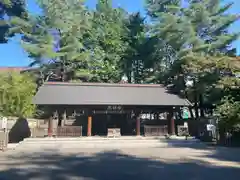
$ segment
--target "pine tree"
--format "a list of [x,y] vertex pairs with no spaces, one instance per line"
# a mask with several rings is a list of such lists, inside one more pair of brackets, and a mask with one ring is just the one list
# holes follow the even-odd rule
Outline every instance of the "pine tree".
[[12,16],[23,17],[23,18],[27,16],[25,6],[25,0],[2,0],[0,3],[0,43],[6,43],[7,41],[7,33],[10,27],[8,23],[7,22],[6,18],[11,18]]
[[146,7],[148,15],[152,18],[157,18],[159,17],[159,13],[165,12],[169,12],[168,6],[179,6],[181,2],[181,0],[146,0]]
[[[223,55],[232,55],[235,50],[229,46],[232,42],[238,38],[239,33],[229,33],[227,30],[231,24],[238,20],[238,16],[225,13],[234,4],[230,3],[222,7],[219,0],[201,0],[197,1],[193,0],[189,0],[184,8],[180,1],[166,1],[156,0],[148,5],[149,9],[147,10],[152,14],[154,14],[154,21],[153,36],[157,37],[161,43],[162,50],[165,57],[167,67],[162,79],[164,79],[166,84],[172,84],[173,91],[179,94],[182,92],[185,96],[186,88],[185,83],[188,78],[191,78],[194,82],[194,87],[193,87],[195,96],[194,100],[196,103],[196,109],[198,103],[202,107],[204,96],[207,94],[206,90],[209,82],[213,83],[219,78],[217,77],[206,83],[206,77],[209,77],[209,74],[203,74],[195,69],[193,64],[192,59],[197,59],[198,57],[206,57],[207,60],[212,60],[205,56],[212,55],[212,56]],[[184,67],[193,65],[191,71]]]
[[[15,25],[12,31],[17,31],[22,33],[23,35],[22,45],[34,60],[30,65],[38,65],[44,73],[44,76],[55,76],[54,80],[66,81],[75,78],[84,78],[89,76],[90,74],[88,66],[89,57],[89,53],[85,48],[83,44],[83,36],[87,32],[90,25],[89,22],[90,15],[84,7],[82,1],[78,0],[71,1],[63,0],[40,0],[39,4],[43,11],[44,16],[31,17],[26,21],[17,17],[11,20],[11,23]],[[80,71],[81,75],[78,74]]]
[[127,47],[125,53],[122,58],[123,58],[121,61],[121,65],[123,70],[123,74],[125,74],[128,78],[128,82],[131,83],[139,83],[144,79],[143,77],[144,63],[145,59],[144,55],[143,46],[145,42],[146,37],[145,36],[145,29],[144,18],[141,17],[140,13],[135,13],[137,14],[131,14],[128,19],[127,17],[125,24],[126,24],[127,31],[124,37],[124,41],[127,43]]
[[125,31],[124,25],[125,11],[120,8],[112,8],[112,4],[110,0],[107,1],[99,0],[96,6],[96,10],[91,11],[85,8],[83,2],[79,0],[70,1],[64,0],[39,0],[39,4],[43,11],[43,16],[33,17],[29,17],[28,21],[16,17],[10,21],[15,26],[11,30],[14,32],[19,32],[24,35],[22,45],[24,48],[34,60],[31,64],[39,66],[43,75],[42,79],[49,80],[72,81],[110,82],[119,82],[121,78],[119,64],[125,48],[125,44],[122,38]]

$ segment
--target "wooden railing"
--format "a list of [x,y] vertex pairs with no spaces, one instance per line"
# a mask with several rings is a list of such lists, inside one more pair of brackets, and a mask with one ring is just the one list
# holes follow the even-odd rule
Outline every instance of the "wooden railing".
[[168,126],[160,126],[148,125],[144,125],[144,132],[145,136],[163,136],[167,134],[168,134]]
[[[80,126],[63,126],[65,127],[61,127],[53,128],[53,136],[60,137],[78,137],[82,136],[82,127]],[[33,128],[32,131],[32,137],[46,137],[48,134],[48,129],[46,128]]]
[[57,129],[56,136],[59,137],[78,137],[82,136],[82,127],[80,126],[67,126],[65,127],[58,127]]

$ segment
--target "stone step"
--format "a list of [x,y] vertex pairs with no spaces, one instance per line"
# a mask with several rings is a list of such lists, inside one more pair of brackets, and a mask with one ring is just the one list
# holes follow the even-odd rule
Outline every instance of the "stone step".
[[98,141],[94,140],[96,141],[55,141],[35,142],[27,142],[27,141],[20,143],[18,147],[16,148],[24,149],[35,148],[33,149],[50,148],[98,148],[135,148],[140,147],[138,148],[145,147],[143,148],[150,147],[165,147],[183,145],[187,145],[196,144],[196,142],[190,141],[182,141],[165,140],[161,141],[157,140],[135,140],[122,141],[120,142],[116,140],[117,141]]
[[35,143],[42,142],[61,142],[65,141],[72,142],[78,141],[79,143],[80,141],[87,142],[96,142],[94,141],[108,142],[119,141],[117,142],[134,141],[172,141],[178,141],[194,142],[199,141],[198,139],[190,138],[187,140],[186,141],[184,137],[179,137],[167,139],[164,137],[144,137],[141,136],[137,137],[118,137],[114,138],[96,137],[80,137],[72,138],[68,137],[62,138],[59,137],[55,138],[51,137],[53,138],[45,137],[47,138],[27,138],[22,142],[37,142]]
[[63,148],[64,149],[68,149],[87,148],[135,148],[140,147],[138,148],[145,147],[143,148],[150,147],[166,147],[167,145],[167,143],[142,143],[138,142],[140,143],[123,143],[125,144],[119,143],[111,143],[105,144],[95,143],[89,144],[91,143],[85,144],[41,144],[37,145],[29,144],[23,144],[18,146],[17,149],[26,149],[26,150],[31,148],[32,149],[51,149],[51,148],[55,149],[59,149]]
[[138,136],[140,137],[132,136],[134,137],[128,136],[130,137],[126,136],[127,137],[108,137],[110,138],[104,137],[71,137],[66,137],[60,138],[62,137],[53,138],[55,137],[38,138],[27,138],[23,140],[26,141],[35,141],[33,142],[42,141],[60,141],[64,140],[71,141],[88,141],[99,140],[108,141],[112,141],[119,140],[117,141],[132,140],[162,140],[167,139],[163,136],[164,137],[146,137]]
[[165,139],[161,138],[127,138],[129,139],[123,138],[88,138],[82,137],[80,138],[31,138],[23,139],[25,140],[20,143],[28,144],[26,143],[33,144],[37,144],[42,143],[46,144],[57,143],[68,143],[66,144],[73,143],[85,143],[83,144],[90,143],[113,143],[115,142],[120,143],[118,142],[125,143],[127,142],[130,143],[140,142],[145,143],[143,142],[150,143],[156,143]]
[[23,141],[19,143],[22,144],[63,144],[61,143],[69,144],[94,144],[92,143],[104,144],[121,143],[121,144],[124,143],[155,143],[164,142],[164,140],[160,141],[162,140],[129,140],[125,141],[111,140],[110,141],[106,140],[97,140],[87,141],[81,140],[77,141],[79,140],[74,140],[70,141],[66,140],[57,141],[51,140],[52,141],[45,140],[47,141]]
[[164,137],[122,137],[114,138],[94,137],[90,137],[68,138],[50,138],[46,137],[48,138],[28,138],[23,141],[19,143],[17,149],[27,149],[32,148],[36,149],[47,148],[98,148],[121,148],[151,147],[166,147],[180,145],[186,145],[197,144],[195,143],[199,141],[195,139],[184,140],[186,139],[167,139]]
[[23,149],[29,150],[28,149],[44,150],[45,149],[49,150],[54,149],[76,149],[95,148],[105,148],[109,149],[122,148],[155,148],[174,147],[179,146],[186,147],[190,147],[191,145],[196,146],[195,144],[186,144],[180,143],[170,144],[165,142],[155,143],[144,143],[138,142],[140,143],[109,143],[103,144],[99,143],[75,144],[41,144],[37,145],[31,144],[23,144],[16,147],[18,148],[15,148],[20,150]]
[[27,138],[21,143],[42,143],[63,142],[70,143],[77,142],[82,143],[80,142],[86,143],[91,142],[89,143],[98,142],[102,143],[122,142],[120,143],[127,142],[162,142],[166,141],[171,142],[199,142],[199,140],[197,139],[187,139],[189,140],[181,139],[175,139],[157,138],[145,138],[137,139],[139,138],[134,139],[130,139],[112,138]]

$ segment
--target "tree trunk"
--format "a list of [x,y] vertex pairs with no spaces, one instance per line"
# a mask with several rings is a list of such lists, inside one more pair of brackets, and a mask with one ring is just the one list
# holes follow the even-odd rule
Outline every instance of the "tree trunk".
[[193,84],[195,89],[194,90],[194,102],[195,116],[197,120],[199,118],[198,107],[198,96],[199,98],[197,89],[196,85],[196,81],[194,80]]
[[132,82],[131,71],[127,73],[128,83],[131,84]]
[[198,109],[199,111],[198,107],[198,103],[196,101],[194,106],[195,112],[195,116],[197,120],[199,117],[199,113]]

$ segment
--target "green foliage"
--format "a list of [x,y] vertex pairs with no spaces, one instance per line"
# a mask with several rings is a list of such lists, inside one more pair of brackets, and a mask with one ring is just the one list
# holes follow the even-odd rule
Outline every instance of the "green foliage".
[[183,73],[181,66],[184,62],[184,60],[189,53],[196,53],[201,56],[204,55],[215,55],[219,53],[228,54],[234,50],[229,49],[229,45],[239,37],[239,33],[228,33],[227,30],[231,24],[238,20],[238,16],[225,13],[233,4],[228,4],[222,7],[219,0],[213,1],[206,0],[198,1],[189,1],[188,6],[183,8],[180,0],[170,0],[166,1],[156,0],[149,4],[148,12],[152,12],[155,8],[156,17],[154,19],[154,24],[152,34],[160,40],[165,50],[165,56],[168,62],[166,65],[170,66],[168,76],[179,75],[173,72]]
[[73,72],[77,69],[78,71],[85,72],[85,75],[89,74],[89,67],[86,65],[89,60],[89,56],[90,52],[84,47],[83,40],[83,36],[88,32],[89,24],[88,18],[91,18],[90,14],[85,8],[81,0],[68,1],[66,0],[39,0],[39,5],[43,10],[44,16],[31,16],[26,20],[16,17],[11,20],[11,24],[15,26],[10,30],[17,32],[23,33],[22,46],[28,52],[33,59],[31,66],[39,65],[45,80],[50,74],[59,80],[65,81],[73,78],[66,75],[75,75]]
[[[226,64],[232,64],[225,61],[231,59],[226,56],[232,56],[234,51],[229,45],[238,38],[239,33],[229,33],[228,30],[229,26],[238,20],[238,16],[227,13],[228,10],[232,7],[232,3],[222,6],[219,0],[212,0],[188,1],[184,8],[181,0],[169,0],[165,1],[159,0],[154,1],[148,1],[147,7],[148,13],[152,16],[153,22],[153,26],[151,29],[152,36],[159,39],[159,46],[157,46],[156,51],[161,48],[161,53],[158,58],[164,59],[164,61],[159,62],[159,74],[155,76],[155,82],[161,82],[167,85],[171,85],[171,90],[176,93],[190,98],[195,104],[196,111],[200,106],[200,109],[204,109],[203,104],[212,103],[210,99],[211,99],[215,91],[222,91],[218,95],[222,94],[224,90],[218,88],[219,81],[223,79],[222,74],[226,75],[226,71],[233,73],[233,69],[229,67],[220,67],[221,63]],[[189,79],[193,81],[193,87],[187,88],[185,84]],[[220,103],[221,96],[214,98],[216,103]]]
[[10,26],[9,25],[6,21],[5,17],[8,16],[6,17],[10,18],[14,16],[21,17],[26,17],[25,4],[25,0],[1,0],[0,5],[0,43],[6,43],[7,41],[7,33],[9,29]]
[[3,74],[0,74],[0,101],[1,115],[6,116],[30,117],[35,113],[35,107],[32,103],[33,96],[35,95],[36,85],[32,78],[28,75],[27,74],[11,73],[7,73]]
[[[125,30],[123,22],[125,13],[121,8],[113,9],[110,1],[99,1],[95,11],[90,11],[85,8],[81,0],[68,1],[66,0],[53,0],[41,1],[39,0],[39,4],[43,11],[45,16],[31,16],[27,21],[16,17],[11,20],[11,24],[13,24],[12,32],[18,32],[23,34],[22,46],[30,55],[34,60],[31,65],[39,65],[43,75],[46,80],[49,75],[56,80],[65,81],[73,80],[103,82],[118,82],[120,78],[120,72],[118,65],[125,47],[125,42],[121,39]],[[52,34],[52,30],[59,34],[58,47],[53,48],[54,43],[56,46],[56,40]]]
[[219,123],[221,128],[225,130],[225,132],[228,131],[240,131],[240,101],[235,101],[233,98],[229,97],[224,97],[226,98],[222,99],[221,104],[217,107],[217,111],[219,115],[220,121]]
[[127,43],[123,41],[123,37],[126,31],[127,30],[125,26],[124,21],[127,15],[123,9],[119,8],[112,8],[112,0],[99,0],[96,6],[96,10],[92,12],[93,14],[91,36],[89,39],[87,47],[94,53],[91,57],[94,63],[92,68],[93,70],[92,72],[93,76],[91,81],[104,82],[119,82],[121,78],[121,70],[119,66],[120,61],[122,56],[125,51]]
[[194,79],[195,86],[188,87],[187,92],[191,95],[194,91],[200,94],[200,93],[205,97],[204,101],[209,104],[216,104],[220,103],[222,97],[226,95],[230,95],[230,91],[239,89],[240,81],[238,77],[232,76],[236,74],[240,71],[239,66],[240,62],[235,60],[237,59],[233,57],[223,56],[196,56],[188,56],[186,63],[183,67],[184,71],[191,75]]
[[127,29],[127,30],[124,36],[124,39],[126,43],[126,48],[124,54],[120,63],[121,65],[122,73],[128,76],[128,81],[131,83],[143,83],[144,79],[144,71],[147,70],[145,66],[145,61],[147,64],[147,58],[149,53],[148,49],[144,49],[146,48],[146,44],[149,40],[145,37],[146,28],[144,20],[145,19],[141,17],[140,13],[135,13],[137,14],[131,14],[127,20],[126,18],[125,25]]
[[179,6],[181,4],[181,0],[146,0],[146,7],[148,15],[153,18],[157,18],[159,15],[159,13],[166,12],[170,11],[169,10],[168,7],[170,6],[175,7]]

